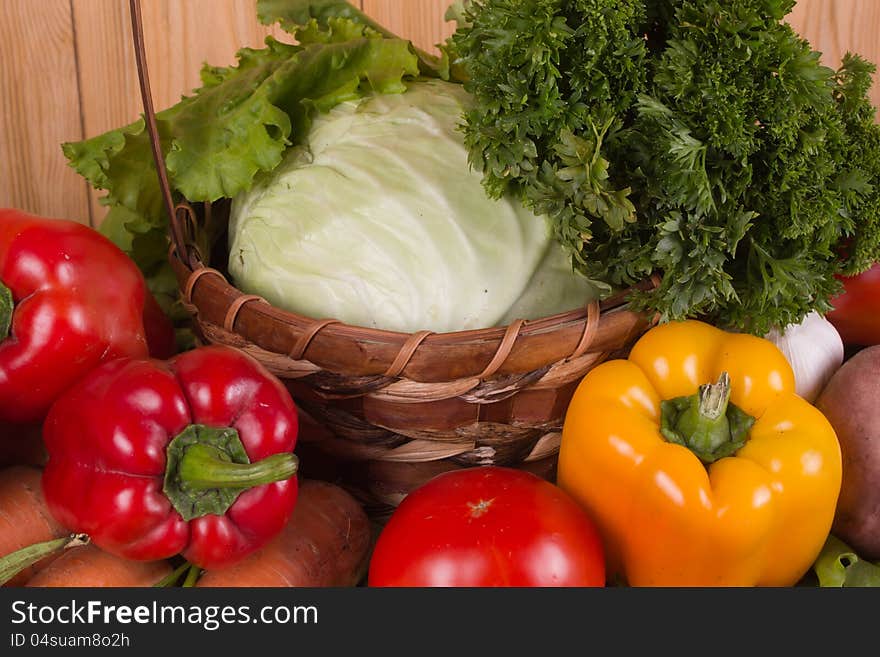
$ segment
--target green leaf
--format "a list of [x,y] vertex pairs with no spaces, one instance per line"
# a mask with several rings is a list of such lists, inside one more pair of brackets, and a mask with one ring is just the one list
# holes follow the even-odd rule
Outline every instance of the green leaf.
[[127,134],[137,134],[144,129],[143,122],[138,122],[115,131],[108,132],[93,138],[80,142],[67,142],[62,144],[62,152],[76,170],[93,186],[100,189],[106,189],[107,182],[106,171],[108,167],[108,159],[124,148]]
[[823,548],[813,567],[821,587],[880,587],[880,565],[863,560],[845,543],[833,535],[829,535]]
[[[346,21],[330,11],[332,3],[313,3],[311,13],[321,4],[324,8],[314,16],[310,13],[300,31],[304,44],[290,45],[269,37],[263,49],[243,48],[238,53],[236,66],[220,67],[205,65],[201,70],[202,87],[157,114],[157,126],[175,200],[210,201],[232,197],[250,188],[258,175],[276,168],[286,150],[305,134],[315,113],[328,111],[340,103],[374,93],[401,93],[407,88],[403,79],[419,75],[419,60],[408,41],[384,38],[361,22]],[[193,345],[193,335],[186,326],[190,317],[179,299],[177,280],[168,260],[168,223],[149,138],[142,119],[129,125],[80,142],[61,145],[68,162],[94,187],[108,192],[100,201],[110,208],[100,230],[136,261],[157,301],[178,327],[178,341],[181,349]],[[221,234],[218,226],[202,226],[197,239],[201,252],[208,253]],[[278,8],[303,3],[263,3]]]
[[753,220],[759,217],[759,213],[754,211],[741,211],[732,213],[728,222],[726,233],[727,245],[727,249],[730,253],[735,254],[738,246],[748,232]]
[[99,232],[109,239],[121,249],[130,254],[134,235],[130,227],[135,225],[141,220],[140,216],[120,204],[111,208],[103,220],[99,227]]
[[[343,19],[348,22],[361,25],[386,38],[395,39],[399,37],[345,0],[257,0],[257,12],[259,20],[265,24],[279,23],[284,30],[299,37],[314,38],[314,31],[301,32],[303,27],[314,21],[320,31],[332,28],[334,20]],[[418,57],[421,74],[448,80],[451,76],[448,54],[442,49],[440,58],[410,45]]]
[[467,16],[467,12],[473,0],[454,0],[448,7],[444,15],[444,20],[449,21],[455,21],[457,28],[467,28],[471,25]]
[[[271,41],[267,52],[248,51],[238,71],[221,84],[204,89],[193,101],[182,106],[169,121],[168,132],[172,134],[171,150],[167,157],[168,168],[177,189],[191,202],[233,197],[249,188],[257,173],[272,170],[280,163],[283,152],[309,127],[311,109],[326,109],[369,92],[396,93],[405,90],[402,77],[418,75],[417,62],[406,41],[360,37],[347,41],[319,43],[297,48]],[[333,20],[334,28],[350,36],[362,33],[360,29]]]
[[327,26],[332,18],[344,18],[367,26],[388,37],[395,37],[388,31],[364,13],[345,0],[257,0],[257,15],[260,22],[267,25],[278,22],[284,30],[294,34],[301,27],[314,20],[323,28]]
[[363,24],[337,18],[330,18],[325,25],[320,25],[317,20],[313,19],[303,26],[296,29],[294,35],[298,43],[303,46],[319,43],[340,43],[365,37],[381,39],[384,35]]
[[[309,45],[289,45],[268,37],[264,49],[240,49],[236,67],[202,67],[203,87],[157,114],[157,124],[173,195],[191,202],[210,201],[233,197],[250,188],[258,175],[276,168],[286,150],[307,132],[313,116],[348,100],[374,93],[400,93],[406,89],[405,78],[419,75],[419,61],[407,41],[380,37],[364,25],[328,16],[325,30],[320,31],[315,20],[306,20]],[[96,188],[108,192],[101,202],[111,208],[101,230],[134,259],[150,281],[154,277],[170,281],[167,253],[167,219],[148,134],[143,120],[78,143],[65,143],[62,148],[71,165]],[[199,247],[207,253],[220,231],[205,226],[209,238]]]

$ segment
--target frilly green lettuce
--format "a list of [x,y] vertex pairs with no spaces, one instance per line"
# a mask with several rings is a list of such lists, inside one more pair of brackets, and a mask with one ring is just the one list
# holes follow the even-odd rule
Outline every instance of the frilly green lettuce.
[[[275,169],[285,154],[308,130],[312,117],[340,103],[366,95],[404,92],[407,80],[420,74],[420,60],[408,40],[388,38],[356,19],[361,15],[352,9],[352,21],[340,16],[345,3],[286,1],[261,3],[261,18],[267,22],[292,16],[302,18],[302,25],[284,22],[298,43],[288,44],[267,36],[264,49],[241,48],[235,67],[204,66],[201,72],[202,87],[157,114],[157,124],[174,199],[201,202],[230,198],[249,188],[257,174]],[[61,147],[71,166],[95,188],[107,192],[100,202],[110,209],[100,229],[130,255],[144,273],[153,292],[174,319],[187,320],[189,315],[179,307],[177,283],[168,261],[168,223],[147,131],[142,119],[131,124],[79,142],[64,143]],[[222,233],[219,226],[209,225],[196,237],[201,252],[208,253],[216,237]]]

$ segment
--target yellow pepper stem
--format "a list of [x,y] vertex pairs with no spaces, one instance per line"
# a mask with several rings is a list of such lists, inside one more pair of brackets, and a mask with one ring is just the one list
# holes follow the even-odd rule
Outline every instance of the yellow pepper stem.
[[663,401],[661,405],[661,433],[668,441],[687,447],[706,464],[735,453],[745,444],[755,419],[730,402],[730,378],[727,372],[722,372],[717,383],[701,385],[696,394]]

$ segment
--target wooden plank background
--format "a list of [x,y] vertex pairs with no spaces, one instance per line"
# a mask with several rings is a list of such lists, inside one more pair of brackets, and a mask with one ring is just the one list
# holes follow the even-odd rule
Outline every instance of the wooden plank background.
[[[98,226],[105,213],[95,192],[66,164],[59,144],[90,137],[135,120],[142,110],[131,41],[128,0],[0,0],[0,207],[13,207],[48,216],[67,217]],[[234,53],[242,46],[259,47],[267,34],[284,34],[257,23],[254,0],[142,0],[151,81],[156,108],[165,108],[199,85],[199,71],[203,61],[220,66],[235,63]],[[880,63],[880,0],[800,0],[788,21],[823,54],[824,63],[835,67],[848,49]],[[359,0],[354,2],[393,31],[428,49],[445,38],[454,26],[442,19],[450,0]],[[872,91],[875,102],[880,106],[880,85]]]

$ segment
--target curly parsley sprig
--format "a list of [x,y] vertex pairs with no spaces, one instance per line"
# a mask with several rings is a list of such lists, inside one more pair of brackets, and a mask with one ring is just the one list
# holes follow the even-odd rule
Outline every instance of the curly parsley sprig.
[[517,193],[527,207],[552,218],[557,238],[572,251],[574,265],[585,274],[623,287],[658,271],[664,275],[659,289],[633,297],[635,305],[659,311],[664,319],[708,318],[723,326],[757,333],[798,322],[812,310],[828,311],[830,298],[840,289],[835,274],[860,272],[880,258],[880,133],[868,95],[875,66],[850,54],[837,72],[822,65],[818,54],[783,21],[795,3],[789,0],[473,0],[447,47],[465,71],[476,102],[463,127],[472,165],[482,171],[488,194]]
[[[589,242],[601,242],[636,219],[635,208],[629,198],[630,190],[615,174],[604,151],[608,141],[613,141],[623,125],[622,118],[646,83],[645,43],[638,30],[645,17],[640,0],[495,0],[470,4],[465,14],[467,25],[453,36],[451,48],[469,73],[466,88],[475,96],[475,108],[466,115],[465,138],[473,166],[483,171],[485,187],[493,198],[509,192],[518,194],[533,211],[553,217],[558,239],[571,247],[578,260]],[[579,263],[584,270],[592,264],[586,258]]]

